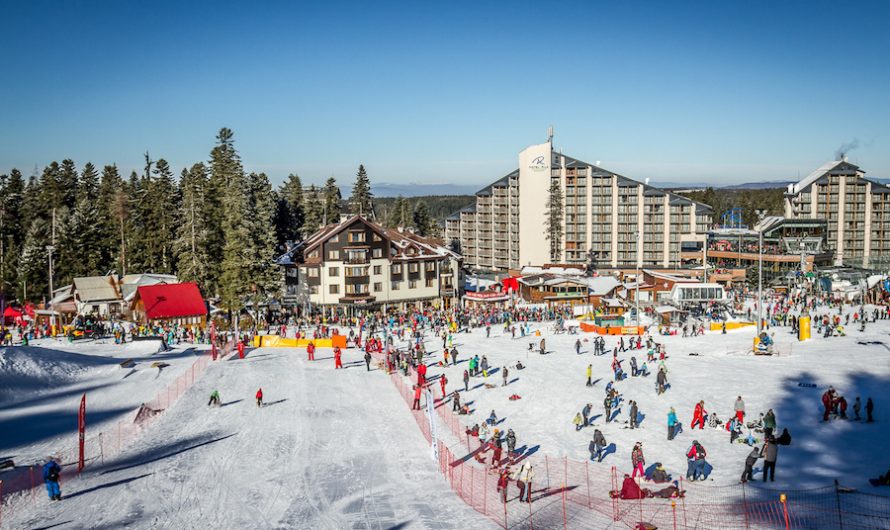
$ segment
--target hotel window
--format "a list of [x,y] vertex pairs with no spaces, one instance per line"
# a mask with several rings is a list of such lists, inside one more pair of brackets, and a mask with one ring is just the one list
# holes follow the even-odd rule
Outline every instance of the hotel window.
[[402,265],[400,264],[396,264],[392,266],[392,274],[399,275],[403,274],[402,273]]
[[331,285],[329,285],[329,294],[339,294],[339,285],[335,284]]
[[330,250],[328,256],[330,261],[331,260],[338,260],[340,259],[340,255],[339,250]]
[[408,272],[410,273],[414,273],[418,272],[419,268],[419,267],[418,263],[414,262],[408,264]]
[[426,278],[425,283],[426,287],[433,287],[435,282],[435,278]]
[[373,266],[373,274],[378,275],[382,274],[382,266],[378,265],[374,265],[376,266]]
[[429,272],[434,271],[435,271],[435,262],[430,261],[425,263],[425,270]]
[[346,287],[346,294],[368,294],[368,284],[347,284]]
[[337,267],[333,267],[329,268],[329,276],[332,277],[338,277],[339,275],[339,268]]
[[374,291],[377,292],[381,292],[382,290],[382,283],[380,282],[375,282],[374,285]]
[[372,237],[372,238],[374,242],[378,242],[382,241],[382,238],[376,233],[374,233]]
[[395,291],[398,290],[401,282],[397,280],[391,282],[391,290]]
[[416,288],[417,284],[416,280],[410,280],[409,283],[409,289],[413,289]]
[[309,294],[312,295],[317,295],[318,293],[318,286],[317,286],[314,285],[309,287]]
[[319,254],[318,255],[318,250],[314,250],[308,254],[308,258],[318,258]]
[[318,268],[312,268],[308,269],[308,276],[311,278],[316,278],[319,276],[319,272]]
[[374,248],[372,251],[372,257],[375,258],[382,258],[383,251],[379,248]]

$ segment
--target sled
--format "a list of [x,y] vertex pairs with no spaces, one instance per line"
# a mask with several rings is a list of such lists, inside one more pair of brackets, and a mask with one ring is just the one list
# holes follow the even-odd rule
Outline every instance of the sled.
[[160,362],[162,361],[156,361],[158,362],[154,362],[151,364],[151,368],[155,368],[162,369],[162,368],[170,366],[168,363]]
[[485,388],[490,389],[496,388],[496,385],[491,384],[489,383],[485,383],[484,386]]
[[128,359],[123,361],[118,365],[122,368],[129,368],[134,367],[135,363],[132,359]]
[[15,467],[15,462],[11,459],[6,459],[1,461],[0,462],[0,469],[7,469],[7,468],[11,469]]
[[516,394],[512,394],[508,399],[512,401],[518,400],[522,397]]

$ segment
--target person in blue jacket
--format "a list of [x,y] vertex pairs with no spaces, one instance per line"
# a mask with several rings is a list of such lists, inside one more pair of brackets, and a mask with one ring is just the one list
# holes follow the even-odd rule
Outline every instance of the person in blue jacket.
[[45,482],[48,495],[51,500],[61,500],[61,495],[59,483],[61,468],[51,456],[49,460],[43,467],[43,477]]
[[667,416],[667,426],[668,428],[667,439],[672,441],[676,434],[676,429],[679,422],[678,421],[675,409],[672,406]]

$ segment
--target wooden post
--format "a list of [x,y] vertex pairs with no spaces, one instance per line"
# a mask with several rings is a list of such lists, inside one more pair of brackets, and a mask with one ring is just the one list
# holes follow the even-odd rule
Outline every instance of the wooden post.
[[588,508],[592,508],[590,489],[589,474],[589,460],[585,461],[585,472],[586,476],[588,504]]

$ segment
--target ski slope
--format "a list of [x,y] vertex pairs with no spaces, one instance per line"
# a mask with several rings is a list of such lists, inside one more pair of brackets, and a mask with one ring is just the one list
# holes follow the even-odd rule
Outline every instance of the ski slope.
[[[411,529],[488,528],[492,525],[456,497],[439,474],[426,443],[388,377],[376,370],[368,373],[356,349],[344,353],[345,370],[334,370],[330,350],[318,350],[315,363],[308,363],[301,349],[256,349],[243,360],[236,358],[214,363],[174,406],[154,423],[118,458],[90,468],[81,479],[62,485],[64,501],[51,504],[41,492],[36,504],[17,505],[13,520],[3,519],[4,528],[109,528],[149,528],[156,529],[213,528]],[[220,391],[223,407],[207,408],[208,395],[216,388]],[[265,393],[265,407],[257,408],[253,398],[259,386]]]

